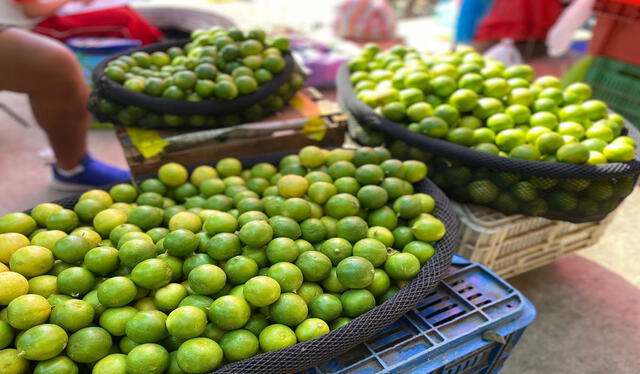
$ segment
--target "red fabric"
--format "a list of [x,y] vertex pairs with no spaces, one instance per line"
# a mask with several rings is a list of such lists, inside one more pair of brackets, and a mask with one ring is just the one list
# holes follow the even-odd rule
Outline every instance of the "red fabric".
[[39,0],[14,0],[12,1],[18,3],[23,2],[36,2]]
[[487,16],[481,23],[474,38],[477,41],[494,41],[506,38],[510,38],[516,41],[521,41],[535,39],[541,40],[546,38],[546,34],[561,14],[563,9],[558,0],[496,0],[490,12]]
[[138,13],[127,7],[113,7],[84,13],[60,16],[52,16],[39,23],[32,31],[63,41],[69,38],[83,36],[121,37],[140,40],[143,45],[149,44],[158,41],[162,34],[157,28],[152,25]]

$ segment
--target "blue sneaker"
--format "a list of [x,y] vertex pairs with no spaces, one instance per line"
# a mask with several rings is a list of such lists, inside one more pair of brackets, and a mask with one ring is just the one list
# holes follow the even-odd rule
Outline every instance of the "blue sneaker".
[[81,191],[104,186],[119,182],[127,181],[131,179],[131,175],[129,171],[116,168],[99,161],[86,154],[79,165],[71,171],[60,170],[55,164],[52,164],[53,175],[52,188],[62,191]]

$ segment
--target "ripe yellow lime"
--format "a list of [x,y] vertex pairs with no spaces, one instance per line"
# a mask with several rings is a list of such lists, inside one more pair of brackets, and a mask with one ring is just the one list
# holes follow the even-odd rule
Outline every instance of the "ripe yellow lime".
[[9,271],[0,272],[0,305],[7,305],[14,299],[22,295],[26,295],[29,290],[29,284],[26,278],[22,275],[18,273]]
[[309,183],[306,178],[297,175],[290,174],[281,177],[278,182],[277,185],[279,193],[284,197],[290,198],[291,197],[302,197],[306,193]]
[[158,171],[158,178],[165,184],[173,187],[178,186],[183,184],[187,181],[188,177],[188,173],[185,167],[179,164],[174,162],[163,164]]
[[107,191],[95,189],[83,193],[79,199],[81,201],[87,199],[96,200],[102,203],[107,207],[111,206],[113,204],[113,200],[110,194]]
[[30,245],[29,239],[25,236],[21,234],[17,233],[5,233],[0,235],[0,263],[8,264],[11,256],[14,252],[23,247]]

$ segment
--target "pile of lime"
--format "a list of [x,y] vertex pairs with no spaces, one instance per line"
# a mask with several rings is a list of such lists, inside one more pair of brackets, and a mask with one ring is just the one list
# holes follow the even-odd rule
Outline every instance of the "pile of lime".
[[609,113],[605,102],[590,99],[593,90],[586,83],[574,83],[563,89],[559,80],[551,76],[534,77],[534,72],[530,65],[506,66],[495,59],[484,57],[471,49],[466,49],[434,55],[426,55],[404,46],[396,46],[387,51],[381,51],[377,45],[371,44],[365,47],[360,55],[349,61],[350,78],[358,98],[386,118],[406,125],[409,130],[431,137],[442,139],[483,152],[519,159],[577,164],[599,164],[631,161],[635,156],[636,141],[624,134],[624,120],[619,114]]
[[[203,114],[179,115],[148,110],[140,107],[117,102],[101,96],[98,92],[94,92],[89,105],[92,111],[100,115],[106,120],[129,126],[135,126],[145,128],[181,128],[185,127],[196,128],[213,128],[233,126],[243,123],[256,121],[281,110],[304,84],[304,77],[301,71],[296,67],[289,80],[279,87],[276,92],[260,102],[247,107],[237,112],[221,115],[207,115]],[[192,96],[194,100],[199,100],[197,96]]]
[[11,213],[0,218],[0,367],[3,373],[74,373],[91,370],[94,374],[143,373],[206,373],[223,365],[320,337],[390,299],[420,272],[422,266],[434,255],[435,245],[445,234],[445,225],[433,215],[436,203],[430,195],[415,191],[414,184],[424,179],[428,170],[423,162],[392,159],[385,148],[339,149],[328,151],[310,145],[280,161],[279,168],[264,162],[244,170],[240,161],[228,157],[213,166],[199,166],[190,173],[180,164],[167,163],[158,170],[158,178],[147,179],[138,185],[118,184],[108,191],[92,190],[82,194],[72,210],[53,203],[40,204],[27,213]]
[[172,47],[166,50],[149,53],[142,51],[119,57],[109,62],[103,73],[113,81],[120,83],[128,90],[166,99],[196,101],[213,99],[224,100],[232,100],[240,95],[251,94],[285,68],[286,63],[281,54],[289,50],[290,42],[286,37],[280,37],[267,41],[266,33],[258,28],[245,33],[237,29],[227,29],[217,26],[207,30],[196,30],[191,33],[191,41],[182,47]]
[[[285,36],[268,40],[264,30],[254,29],[245,33],[237,29],[227,29],[217,26],[207,30],[194,30],[191,35],[191,41],[182,47],[175,46],[163,51],[151,52],[138,51],[114,59],[108,63],[104,70],[104,75],[129,90],[154,97],[185,102],[229,101],[241,96],[251,94],[270,81],[285,69],[286,61],[283,54],[289,50],[290,42]],[[304,77],[299,67],[295,66],[289,78],[265,99],[232,113],[212,115],[201,110],[197,112],[189,110],[187,115],[164,112],[162,108],[143,108],[124,101],[113,100],[95,92],[90,104],[91,109],[102,116],[104,120],[113,121],[124,125],[151,128],[199,127],[204,128],[225,127],[258,120],[280,110],[304,84]]]

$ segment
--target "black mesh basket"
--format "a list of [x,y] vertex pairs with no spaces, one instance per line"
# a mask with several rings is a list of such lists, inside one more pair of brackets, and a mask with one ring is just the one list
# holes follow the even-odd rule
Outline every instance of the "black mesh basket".
[[[441,281],[450,265],[458,244],[458,220],[446,195],[430,180],[426,179],[414,185],[417,192],[423,192],[432,196],[436,202],[435,215],[446,226],[446,234],[435,246],[435,254],[422,268],[419,274],[397,293],[393,298],[362,315],[354,319],[348,324],[321,337],[280,350],[260,354],[251,358],[223,366],[214,373],[251,373],[276,374],[291,373],[314,366],[348,351],[356,345],[365,341],[399,318],[430,294]],[[242,160],[245,168],[261,162],[267,162],[277,165],[280,159],[290,152],[284,152],[253,156]],[[80,195],[74,195],[53,202],[72,210]]]
[[121,56],[128,55],[137,51],[143,51],[149,53],[166,50],[175,46],[182,47],[190,40],[180,40],[160,43],[126,51],[112,56],[100,62],[94,69],[92,73],[92,78],[95,88],[102,97],[126,105],[138,107],[148,111],[178,115],[221,115],[237,113],[268,98],[276,93],[280,87],[287,83],[295,68],[295,62],[290,52],[283,53],[283,57],[286,63],[282,71],[274,75],[272,80],[259,87],[254,93],[239,96],[232,100],[206,100],[199,102],[192,102],[181,100],[170,100],[131,91],[125,88],[120,84],[110,79],[104,75],[104,70],[109,62]]
[[[360,144],[379,145],[385,142],[394,156],[400,158],[407,157],[421,159],[429,163],[431,179],[442,188],[456,201],[488,206],[507,214],[518,213],[574,222],[600,221],[612,211],[632,192],[640,173],[640,161],[637,156],[633,161],[623,163],[619,162],[596,165],[577,165],[558,162],[554,163],[510,158],[481,152],[443,140],[430,137],[411,131],[401,124],[388,120],[358,99],[349,78],[350,72],[348,66],[342,65],[337,80],[339,102],[350,118],[349,132]],[[627,122],[623,133],[640,143],[640,132]]]

